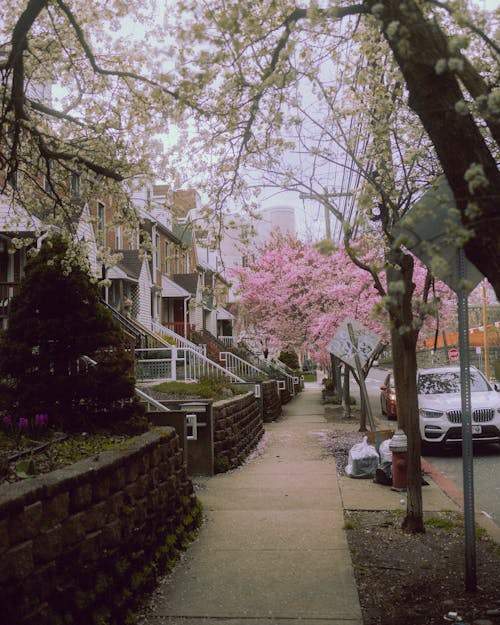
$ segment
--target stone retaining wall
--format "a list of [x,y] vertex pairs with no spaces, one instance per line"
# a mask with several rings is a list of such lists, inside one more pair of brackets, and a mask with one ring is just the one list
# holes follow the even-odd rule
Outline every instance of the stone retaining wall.
[[276,380],[262,381],[263,409],[263,419],[265,423],[272,422],[281,416],[282,412],[280,396]]
[[215,473],[221,473],[241,465],[250,452],[254,450],[264,431],[260,402],[254,395],[252,391],[243,395],[226,400],[215,402],[212,406],[212,411],[214,434],[214,467]]
[[154,586],[157,575],[172,567],[181,550],[193,536],[201,518],[201,511],[186,473],[178,438],[173,428],[160,428],[129,440],[123,449],[105,452],[54,472],[20,482],[0,486],[0,588],[2,625],[62,625],[66,623],[114,623],[122,625],[127,622],[134,597]]

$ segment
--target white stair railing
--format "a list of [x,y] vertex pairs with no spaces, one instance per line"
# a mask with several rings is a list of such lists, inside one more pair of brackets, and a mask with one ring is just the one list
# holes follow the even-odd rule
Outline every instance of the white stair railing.
[[278,360],[273,360],[270,362],[270,366],[278,370],[281,376],[283,376],[286,386],[291,395],[295,395],[295,384],[299,384],[299,377],[291,375],[287,370],[288,366]]
[[245,380],[229,370],[214,362],[201,353],[190,348],[178,348],[173,345],[168,348],[142,349],[136,350],[136,379],[145,382],[165,380],[197,381],[204,377],[228,378],[232,382],[244,383]]
[[142,390],[136,387],[134,392],[147,404],[148,410],[152,405],[156,410],[164,412],[168,412],[172,411],[154,398],[150,396]]
[[251,379],[256,377],[260,378],[269,376],[263,370],[231,352],[220,352],[220,359],[225,365],[226,369],[245,379]]
[[230,335],[220,335],[216,338],[227,347],[231,347],[234,343],[234,336]]
[[151,328],[154,333],[164,339],[164,340],[168,345],[172,345],[172,340],[174,345],[181,348],[189,348],[206,355],[206,345],[197,345],[181,335],[178,334],[169,328],[156,321],[152,320],[151,323]]
[[[148,410],[152,405],[156,410],[163,411],[170,411],[170,409],[165,406],[155,399],[139,388],[135,386],[134,390],[136,395],[138,395],[141,399],[147,403]],[[87,367],[91,366],[95,366],[99,363],[86,355],[80,356],[80,360],[84,362]]]

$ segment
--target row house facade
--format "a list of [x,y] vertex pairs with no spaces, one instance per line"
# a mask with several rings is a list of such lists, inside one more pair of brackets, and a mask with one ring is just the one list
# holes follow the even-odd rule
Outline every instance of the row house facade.
[[[78,194],[78,185],[71,180],[68,185],[78,218],[74,235],[81,241],[85,241],[92,271],[97,278],[105,279],[104,299],[113,309],[153,331],[158,323],[189,339],[194,332],[207,331],[216,337],[219,332],[232,336],[232,314],[226,309],[229,285],[217,268],[215,256],[197,243],[195,230],[191,221],[191,212],[197,208],[199,197],[195,191],[172,192],[166,186],[160,185],[142,189],[134,194],[134,202],[140,214],[141,227],[134,231],[125,230],[124,226],[116,224],[113,197],[95,197],[85,202]],[[6,326],[11,298],[17,293],[27,257],[29,247],[40,245],[50,225],[44,224],[20,208],[15,208],[6,193],[0,196],[0,324]],[[22,238],[30,240],[28,246],[15,245]],[[108,252],[104,256],[97,253],[102,247]]]

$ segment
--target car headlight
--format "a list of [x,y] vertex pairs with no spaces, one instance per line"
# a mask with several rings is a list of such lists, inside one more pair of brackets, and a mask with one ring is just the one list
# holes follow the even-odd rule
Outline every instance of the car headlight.
[[440,418],[444,416],[446,414],[442,411],[438,411],[425,409],[419,409],[419,413],[420,417],[427,418]]

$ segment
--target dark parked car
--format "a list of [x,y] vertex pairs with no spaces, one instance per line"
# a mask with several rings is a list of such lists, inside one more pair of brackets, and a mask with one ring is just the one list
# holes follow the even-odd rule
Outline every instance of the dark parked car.
[[396,393],[394,385],[394,381],[392,372],[389,372],[386,377],[384,383],[380,388],[381,392],[380,396],[381,408],[382,415],[387,415],[388,420],[396,420],[397,416]]

